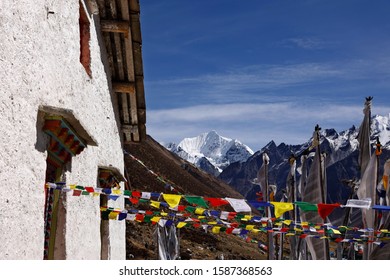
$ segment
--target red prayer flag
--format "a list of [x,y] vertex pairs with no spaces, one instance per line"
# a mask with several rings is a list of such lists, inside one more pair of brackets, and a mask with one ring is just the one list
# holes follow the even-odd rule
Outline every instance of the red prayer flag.
[[228,216],[228,220],[234,219],[237,214],[236,212],[229,212]]
[[92,187],[85,187],[85,190],[90,193],[93,193],[94,192],[94,188]]
[[131,197],[130,199],[129,197],[129,201],[133,204],[136,204],[140,201],[136,198]]
[[336,208],[340,207],[340,204],[338,203],[334,203],[336,204],[317,204],[318,208],[318,212],[321,217],[321,218],[325,220],[327,216],[329,216],[332,211]]
[[208,201],[211,205],[212,207],[216,207],[228,204],[230,203],[224,199],[220,198],[216,198],[204,197],[204,199]]
[[232,227],[228,228],[227,227],[226,234],[231,234],[233,232],[234,228]]
[[236,228],[240,225],[237,223],[232,223],[229,225],[233,228]]
[[132,197],[139,198],[141,197],[141,192],[137,191],[132,191]]
[[73,192],[73,196],[80,196],[82,192],[81,190],[74,190]]
[[136,214],[136,220],[142,222],[143,222],[144,218],[144,215],[140,214]]

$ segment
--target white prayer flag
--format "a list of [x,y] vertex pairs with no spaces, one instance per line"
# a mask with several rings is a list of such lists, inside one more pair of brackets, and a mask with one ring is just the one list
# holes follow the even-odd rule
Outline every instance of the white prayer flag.
[[144,199],[150,199],[151,197],[151,193],[149,192],[142,192],[141,198]]
[[343,207],[361,208],[365,209],[369,209],[371,205],[371,198],[368,198],[360,200],[358,199],[351,199],[347,200],[347,204]]
[[126,220],[134,221],[136,217],[136,214],[127,214]]
[[246,202],[244,199],[224,198],[227,200],[236,212],[251,212],[251,208],[250,207]]

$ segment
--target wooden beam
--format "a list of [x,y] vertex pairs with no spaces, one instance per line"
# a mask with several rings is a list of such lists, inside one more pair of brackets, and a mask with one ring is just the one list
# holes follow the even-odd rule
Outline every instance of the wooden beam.
[[134,83],[126,82],[113,82],[112,87],[114,92],[127,93],[135,94],[135,85]]
[[[139,142],[140,140],[139,130],[138,125],[122,125],[122,132],[126,135],[126,139],[125,142],[130,142],[132,141]],[[129,133],[132,137],[130,138],[128,137]]]
[[[127,67],[127,80],[133,82],[135,81],[134,60],[133,53],[132,32],[130,27],[128,31],[128,32],[125,36],[126,40],[125,41],[125,55],[124,59]],[[121,12],[122,19],[130,22],[129,5],[129,4],[128,0],[121,0],[120,2]]]
[[137,133],[138,131],[138,126],[136,125],[122,125],[121,128],[122,126],[122,131],[126,133]]
[[107,32],[124,33],[126,38],[127,38],[130,28],[130,23],[129,21],[119,20],[101,20],[101,29],[103,32]]
[[138,126],[138,118],[137,105],[137,101],[135,92],[131,94],[130,95],[130,110],[131,124],[137,124]]

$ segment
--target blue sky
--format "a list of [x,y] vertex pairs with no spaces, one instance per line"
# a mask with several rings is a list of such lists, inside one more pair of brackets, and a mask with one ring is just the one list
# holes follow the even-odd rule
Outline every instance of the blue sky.
[[143,45],[144,78],[147,112],[147,133],[160,142],[178,142],[186,137],[192,137],[211,130],[216,130],[220,135],[239,140],[256,151],[273,139],[276,143],[298,144],[309,140],[317,123],[323,128],[334,128],[339,131],[347,129],[353,125],[359,126],[363,116],[362,110],[365,96],[374,96],[372,114],[389,115],[390,108],[390,1],[344,0],[187,0],[141,0],[141,22]]

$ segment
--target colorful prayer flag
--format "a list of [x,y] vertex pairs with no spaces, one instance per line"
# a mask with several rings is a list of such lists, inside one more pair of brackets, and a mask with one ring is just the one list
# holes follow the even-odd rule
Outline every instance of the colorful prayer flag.
[[179,205],[180,201],[182,196],[181,195],[167,194],[163,194],[163,197],[164,199],[168,204],[171,208],[174,208]]
[[188,203],[196,205],[204,208],[208,208],[208,204],[206,202],[202,197],[198,196],[185,196],[185,200],[186,199]]
[[278,218],[283,215],[283,213],[287,212],[288,211],[293,210],[294,208],[292,203],[282,202],[274,202],[274,201],[270,203],[275,206],[274,207],[275,217]]
[[204,200],[208,201],[211,205],[213,207],[217,207],[228,204],[230,203],[224,199],[220,198],[215,198],[205,197]]
[[230,203],[230,204],[233,208],[235,212],[251,212],[251,208],[250,207],[246,202],[244,199],[224,198]]
[[340,204],[338,203],[334,203],[336,204],[318,204],[318,212],[321,217],[321,218],[325,220],[328,215],[336,208],[340,207]]

